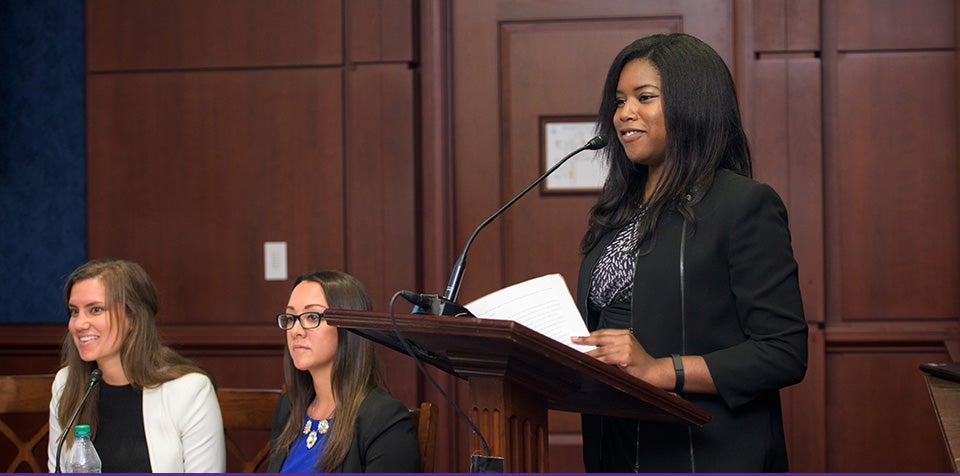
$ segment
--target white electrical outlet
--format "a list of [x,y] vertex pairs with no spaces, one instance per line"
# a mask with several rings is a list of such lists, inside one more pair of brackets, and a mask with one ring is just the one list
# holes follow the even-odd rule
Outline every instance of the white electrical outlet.
[[287,242],[264,242],[264,262],[265,280],[270,281],[285,281],[287,278]]

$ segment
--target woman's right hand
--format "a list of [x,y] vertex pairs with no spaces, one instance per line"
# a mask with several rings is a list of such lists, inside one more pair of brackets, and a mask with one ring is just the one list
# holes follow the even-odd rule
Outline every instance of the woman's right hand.
[[658,360],[652,357],[637,340],[629,329],[601,329],[590,333],[588,336],[578,336],[572,337],[572,343],[597,346],[596,348],[585,353],[605,363],[619,367],[634,376],[649,383],[659,386],[657,382],[661,380],[658,375],[660,371]]

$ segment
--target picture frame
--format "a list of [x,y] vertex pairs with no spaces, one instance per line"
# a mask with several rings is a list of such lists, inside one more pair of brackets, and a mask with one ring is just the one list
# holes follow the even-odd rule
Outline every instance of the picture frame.
[[[570,115],[572,116],[541,116],[539,119],[541,167],[541,174],[545,173],[565,156],[583,145],[596,135],[596,116]],[[574,194],[597,193],[601,190],[607,175],[607,167],[599,151],[585,150],[571,158],[541,183],[541,194]]]

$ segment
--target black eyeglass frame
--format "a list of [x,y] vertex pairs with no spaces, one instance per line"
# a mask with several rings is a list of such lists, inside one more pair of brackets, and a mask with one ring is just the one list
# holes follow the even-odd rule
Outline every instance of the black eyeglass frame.
[[[296,322],[300,323],[302,329],[306,330],[319,327],[324,318],[324,312],[319,312],[311,311],[309,312],[305,312],[298,315],[287,313],[280,313],[276,315],[278,326],[283,330],[289,330],[293,328]],[[316,315],[317,317],[316,325],[307,325],[302,318],[310,315]],[[289,327],[284,327],[281,321],[285,318],[290,319],[290,323]]]

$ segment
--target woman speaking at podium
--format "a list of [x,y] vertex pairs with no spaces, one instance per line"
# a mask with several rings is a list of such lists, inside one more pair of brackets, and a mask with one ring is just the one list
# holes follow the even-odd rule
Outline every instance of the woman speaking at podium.
[[625,47],[614,60],[605,81],[599,112],[599,132],[611,144],[603,151],[611,170],[590,216],[581,251],[583,255],[578,286],[578,305],[591,333],[573,341],[597,346],[590,354],[660,388],[671,391],[713,414],[703,428],[590,415],[582,415],[585,469],[591,472],[769,472],[788,471],[779,389],[802,381],[807,363],[807,333],[785,207],[774,189],[751,179],[751,157],[742,124],[733,79],[721,57],[708,45],[687,34],[668,34],[642,38]]

